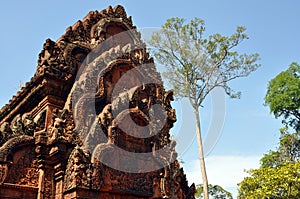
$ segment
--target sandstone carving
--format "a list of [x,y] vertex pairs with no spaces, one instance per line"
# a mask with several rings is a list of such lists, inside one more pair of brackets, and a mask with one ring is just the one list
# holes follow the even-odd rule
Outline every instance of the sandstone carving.
[[[76,199],[92,198],[111,199],[115,198],[134,199],[157,199],[161,198],[180,199],[194,199],[195,185],[189,186],[183,170],[177,160],[177,154],[175,150],[176,142],[171,140],[169,132],[176,120],[176,114],[171,105],[173,98],[173,91],[165,91],[160,74],[156,70],[154,62],[147,51],[145,43],[141,40],[141,36],[123,7],[118,5],[101,11],[92,11],[83,19],[70,26],[57,41],[47,39],[38,57],[36,72],[29,82],[0,110],[0,198],[53,199]],[[156,104],[162,109],[154,109]]]

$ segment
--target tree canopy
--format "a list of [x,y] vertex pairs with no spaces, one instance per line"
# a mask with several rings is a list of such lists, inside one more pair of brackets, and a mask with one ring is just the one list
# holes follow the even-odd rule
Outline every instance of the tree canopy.
[[[208,187],[209,196],[210,196],[214,199],[233,199],[232,194],[229,192],[225,190],[225,189],[218,185],[213,185],[209,184]],[[196,189],[197,191],[195,195],[196,198],[199,199],[203,198],[203,186],[200,184],[196,186]]]
[[269,82],[267,93],[265,97],[265,105],[269,106],[270,112],[274,114],[275,118],[283,117],[283,123],[287,124],[296,130],[300,131],[300,122],[299,124],[300,118],[300,64],[293,62],[287,70],[282,72]]
[[281,134],[279,142],[279,147],[274,151],[272,150],[268,153],[263,156],[261,160],[261,167],[269,167],[273,168],[277,166],[279,166],[285,163],[294,162],[298,162],[300,159],[300,139],[299,141],[300,132],[289,133],[287,127],[283,127],[285,128],[280,129]]
[[164,65],[169,70],[164,74],[173,86],[177,96],[188,97],[191,101],[193,106],[198,108],[210,91],[216,87],[223,87],[230,97],[239,97],[240,93],[234,91],[228,84],[228,82],[239,77],[245,77],[260,66],[257,62],[259,58],[259,54],[240,54],[233,49],[240,44],[244,40],[249,38],[245,32],[246,28],[242,26],[238,26],[235,32],[230,36],[224,36],[218,33],[205,37],[205,22],[199,18],[192,19],[189,23],[185,23],[185,19],[181,18],[171,18],[164,24],[159,32],[153,34],[152,38],[149,42],[155,49],[154,54],[158,62]]
[[250,176],[245,178],[239,185],[239,198],[242,199],[300,199],[300,162],[295,162],[293,163],[285,163],[281,165],[274,168],[268,167],[251,170],[248,172]]

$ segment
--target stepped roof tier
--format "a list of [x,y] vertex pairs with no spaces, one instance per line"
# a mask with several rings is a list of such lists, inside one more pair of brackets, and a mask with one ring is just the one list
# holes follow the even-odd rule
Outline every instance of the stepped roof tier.
[[176,142],[170,139],[170,130],[176,120],[175,110],[172,108],[173,92],[164,90],[162,78],[157,71],[153,60],[149,55],[139,33],[121,5],[110,7],[100,12],[92,11],[82,20],[67,28],[66,33],[56,41],[47,39],[38,57],[36,72],[29,82],[0,110],[0,199],[18,198],[35,199],[83,199],[87,198],[116,199],[152,199],[157,198],[194,199],[195,185],[189,186],[185,174],[178,161],[175,149]]

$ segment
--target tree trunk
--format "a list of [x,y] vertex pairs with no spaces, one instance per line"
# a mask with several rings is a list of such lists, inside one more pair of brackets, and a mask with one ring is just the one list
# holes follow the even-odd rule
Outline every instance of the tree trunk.
[[207,176],[205,163],[204,156],[203,146],[201,134],[200,118],[198,108],[194,108],[194,111],[196,119],[196,131],[197,137],[198,149],[200,161],[200,166],[202,175],[203,185],[203,189],[204,199],[209,199],[208,188],[208,181]]

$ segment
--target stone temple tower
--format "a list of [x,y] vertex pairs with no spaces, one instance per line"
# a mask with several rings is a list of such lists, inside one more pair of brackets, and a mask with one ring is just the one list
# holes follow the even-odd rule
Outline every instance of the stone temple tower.
[[184,173],[177,159],[175,148],[176,142],[171,140],[169,132],[176,120],[175,111],[172,107],[173,93],[165,90],[160,74],[156,70],[153,59],[149,55],[139,33],[133,25],[131,17],[128,17],[123,7],[119,5],[113,8],[109,7],[101,12],[91,11],[83,20],[66,29],[66,33],[55,42],[47,39],[39,55],[36,72],[29,82],[0,110],[0,199],[95,199],[152,199],[157,198],[194,199],[195,185],[189,187]]

